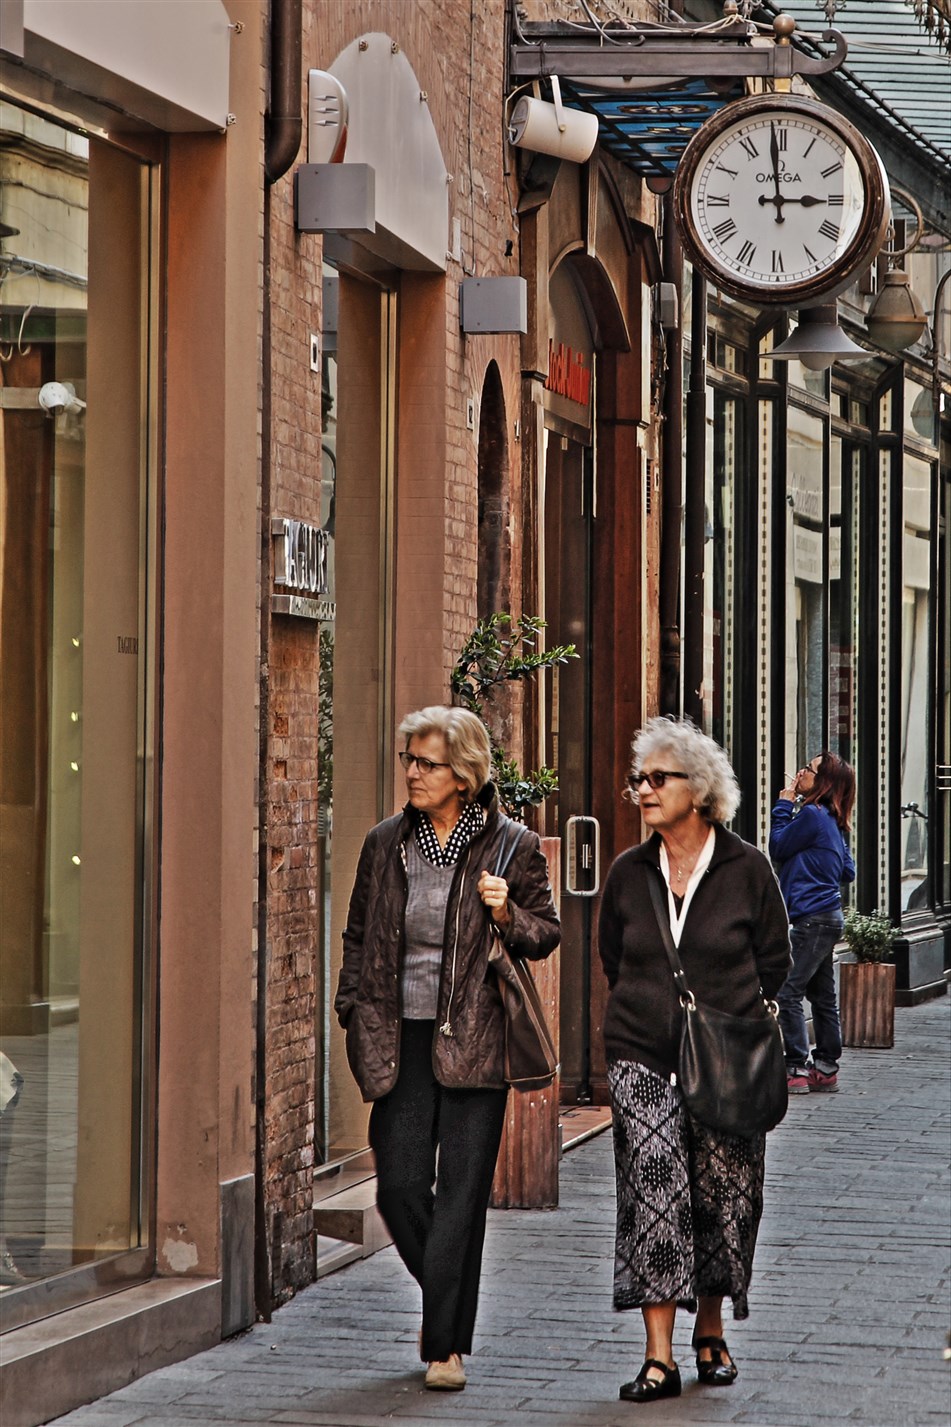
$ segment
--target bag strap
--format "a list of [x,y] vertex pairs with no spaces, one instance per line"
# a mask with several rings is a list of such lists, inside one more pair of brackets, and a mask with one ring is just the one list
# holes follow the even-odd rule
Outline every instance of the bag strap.
[[[648,870],[648,888],[664,946],[669,959],[682,1004],[696,1003],[695,998],[688,985],[682,964],[672,938],[659,884],[660,880],[651,866]],[[778,1006],[776,1001],[767,999],[760,986],[760,996],[769,1012],[778,1020]]]
[[497,877],[503,877],[525,830],[523,825],[509,819],[503,833],[500,843],[493,875]]
[[655,875],[653,867],[649,867],[647,871],[649,892],[663,943],[681,999],[683,1004],[695,1000],[689,988],[681,961],[671,935],[667,913],[662,900],[659,875]]

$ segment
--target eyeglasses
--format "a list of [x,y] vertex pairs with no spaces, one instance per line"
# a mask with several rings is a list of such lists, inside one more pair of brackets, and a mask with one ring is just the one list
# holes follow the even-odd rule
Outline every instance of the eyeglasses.
[[652,770],[650,771],[642,771],[628,775],[627,780],[628,786],[636,793],[639,789],[641,784],[646,780],[651,789],[658,790],[662,788],[668,778],[687,779],[689,775],[685,772],[666,770]]
[[407,751],[402,751],[398,756],[403,769],[408,772],[415,762],[420,773],[425,776],[430,774],[436,768],[450,768],[452,764],[433,761],[425,757],[421,757],[412,754]]

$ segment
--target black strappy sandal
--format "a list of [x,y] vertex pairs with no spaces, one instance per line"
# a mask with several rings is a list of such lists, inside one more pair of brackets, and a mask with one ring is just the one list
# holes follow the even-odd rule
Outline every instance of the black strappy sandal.
[[[678,1365],[670,1367],[659,1360],[647,1358],[634,1381],[622,1385],[618,1392],[620,1400],[644,1403],[670,1397],[679,1397],[681,1393],[681,1380]],[[647,1371],[652,1368],[664,1373],[663,1379],[650,1378]]]
[[[723,1338],[711,1335],[692,1339],[692,1346],[696,1353],[696,1365],[699,1382],[705,1385],[722,1386],[731,1385],[738,1375],[738,1370],[729,1353],[726,1342]],[[710,1360],[700,1358],[700,1349],[708,1349],[712,1352]]]

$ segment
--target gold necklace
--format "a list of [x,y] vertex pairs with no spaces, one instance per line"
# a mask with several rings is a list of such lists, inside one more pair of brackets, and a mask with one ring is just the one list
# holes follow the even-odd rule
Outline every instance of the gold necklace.
[[[703,843],[685,869],[678,859],[674,864],[674,875],[677,880],[686,881],[694,869],[703,849],[706,844],[706,837]],[[671,864],[670,853],[668,849],[668,863]]]

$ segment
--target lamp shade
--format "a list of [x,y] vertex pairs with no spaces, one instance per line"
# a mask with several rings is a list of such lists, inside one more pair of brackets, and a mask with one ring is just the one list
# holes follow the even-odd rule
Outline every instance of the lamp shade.
[[858,360],[867,356],[866,352],[849,338],[839,327],[835,303],[829,303],[799,310],[798,325],[784,341],[765,355],[774,360],[798,360],[807,369],[819,371],[832,366],[836,361]]
[[891,352],[897,352],[911,345],[921,337],[927,325],[927,320],[921,303],[911,287],[908,274],[901,269],[891,269],[885,275],[882,287],[875,297],[867,313],[866,326],[870,338],[878,347]]

